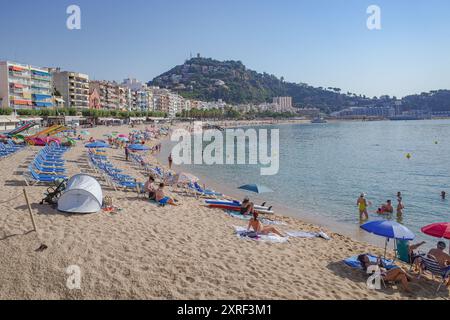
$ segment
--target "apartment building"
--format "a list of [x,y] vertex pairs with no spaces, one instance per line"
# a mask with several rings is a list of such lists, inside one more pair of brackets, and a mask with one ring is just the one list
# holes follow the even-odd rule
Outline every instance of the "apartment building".
[[11,108],[15,110],[20,109],[38,109],[52,107],[54,106],[53,99],[52,76],[48,69],[7,61],[2,61],[0,64],[0,106],[3,108]]
[[273,104],[277,105],[278,107],[276,111],[281,112],[288,111],[292,110],[293,107],[292,100],[293,102],[292,97],[277,97],[273,98]]
[[56,90],[60,93],[64,100],[67,107],[81,109],[89,109],[89,76],[85,74],[74,72],[66,71],[62,71],[58,68],[56,69],[52,69],[51,72],[53,76],[53,84]]
[[122,86],[118,85],[117,88],[118,101],[119,105],[119,110],[123,110],[123,111],[127,110],[131,110],[132,101],[131,90],[132,89]]
[[147,86],[147,85],[135,79],[129,79],[124,80],[121,85],[122,87],[130,89],[128,94],[130,98],[130,102],[129,109],[135,111],[141,111],[146,112],[155,110],[155,103],[156,105],[155,96],[155,92],[154,92],[156,88]]
[[90,81],[89,84],[90,90],[92,91],[96,90],[99,94],[100,98],[100,108],[105,109],[111,110],[115,110],[119,109],[119,94],[117,84],[113,82],[107,81]]

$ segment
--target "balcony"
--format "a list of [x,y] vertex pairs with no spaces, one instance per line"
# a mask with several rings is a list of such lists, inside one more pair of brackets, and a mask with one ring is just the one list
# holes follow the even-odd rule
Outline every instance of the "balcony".
[[50,82],[43,81],[37,80],[31,80],[31,84],[33,87],[40,88],[50,88]]
[[30,73],[26,72],[11,72],[10,70],[9,75],[9,77],[12,78],[22,78],[29,79],[30,77]]

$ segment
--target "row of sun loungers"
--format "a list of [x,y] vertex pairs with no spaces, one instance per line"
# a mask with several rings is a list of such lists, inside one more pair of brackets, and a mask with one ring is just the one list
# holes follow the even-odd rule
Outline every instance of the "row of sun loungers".
[[25,145],[16,145],[13,141],[9,139],[6,144],[4,143],[0,143],[0,159],[8,157],[24,149],[25,147]]
[[168,186],[178,185],[180,187],[184,188],[187,193],[195,194],[193,195],[197,196],[211,198],[217,197],[221,197],[224,195],[213,190],[211,190],[202,188],[197,182],[192,182],[181,184],[179,184],[176,176],[170,172],[165,172],[162,168],[152,165],[145,161],[145,158],[141,155],[132,152],[129,156],[132,162],[136,167],[145,171],[146,175],[152,175],[157,178],[164,182]]
[[144,188],[143,184],[138,182],[134,177],[124,174],[123,175],[123,170],[116,168],[108,159],[106,155],[100,151],[93,152],[89,150],[88,155],[88,162],[90,166],[96,173],[101,175],[108,185],[116,190],[119,189],[137,191],[135,192],[141,193]]
[[58,180],[66,180],[69,178],[64,174],[66,173],[65,162],[63,158],[64,155],[68,150],[70,148],[53,145],[51,146],[46,146],[39,152],[31,163],[28,168],[28,177],[24,177],[27,184],[33,184],[31,185],[42,183],[44,184],[53,183]]

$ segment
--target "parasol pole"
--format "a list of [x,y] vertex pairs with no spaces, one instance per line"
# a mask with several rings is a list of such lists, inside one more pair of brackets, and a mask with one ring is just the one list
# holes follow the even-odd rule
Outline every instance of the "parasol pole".
[[386,255],[387,249],[389,238],[386,238],[385,245],[384,257],[386,260]]

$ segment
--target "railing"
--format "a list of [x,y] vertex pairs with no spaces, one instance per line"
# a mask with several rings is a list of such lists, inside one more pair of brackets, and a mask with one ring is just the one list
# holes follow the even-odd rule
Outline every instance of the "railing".
[[48,82],[36,80],[32,80],[31,83],[32,86],[34,86],[42,88],[50,88],[50,83]]
[[30,82],[29,80],[19,79],[10,79],[10,81],[11,83],[20,84],[28,86],[30,86]]

